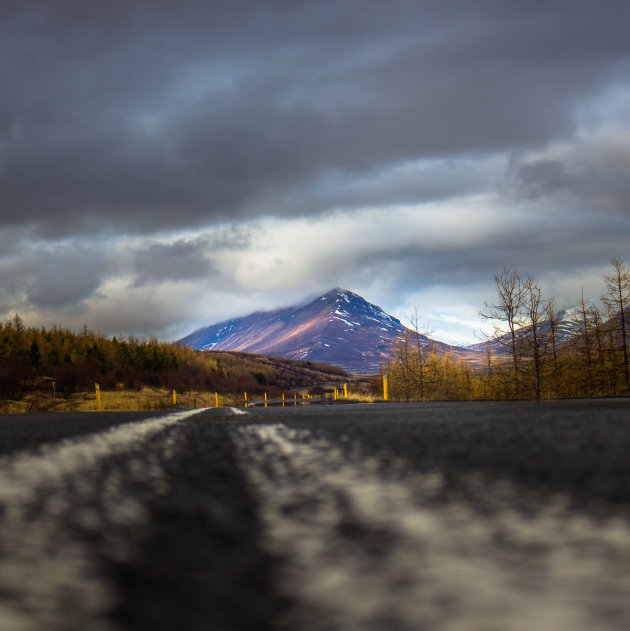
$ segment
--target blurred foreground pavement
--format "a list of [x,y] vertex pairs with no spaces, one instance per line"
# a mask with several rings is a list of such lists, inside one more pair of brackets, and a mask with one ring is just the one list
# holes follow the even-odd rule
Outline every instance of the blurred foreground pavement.
[[443,403],[293,407],[244,410],[221,409],[158,414],[44,415],[0,418],[0,627],[1,631],[90,630],[385,630],[590,630],[626,629],[630,608],[630,399],[588,401]]

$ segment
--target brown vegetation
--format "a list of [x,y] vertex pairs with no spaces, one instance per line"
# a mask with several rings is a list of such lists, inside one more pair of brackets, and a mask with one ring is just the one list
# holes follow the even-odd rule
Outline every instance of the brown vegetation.
[[[50,329],[26,327],[20,316],[16,315],[0,326],[0,410],[5,412],[53,409],[53,391],[58,409],[91,409],[95,383],[99,384],[110,409],[152,409],[168,406],[172,390],[191,398],[190,404],[202,402],[205,393],[218,393],[227,401],[238,400],[244,391],[254,396],[332,381],[344,381],[346,373],[335,366],[234,352],[207,352],[195,351],[183,346],[150,340],[108,338],[85,328],[79,333],[56,326]],[[146,393],[140,397],[130,396],[129,392]]]
[[388,367],[390,398],[399,400],[474,399],[537,399],[621,396],[630,394],[630,384],[628,356],[628,320],[630,316],[630,269],[620,258],[612,258],[612,272],[605,276],[605,292],[601,299],[603,308],[599,308],[583,295],[576,305],[573,326],[575,332],[568,341],[559,342],[553,298],[544,298],[542,286],[530,277],[523,278],[517,271],[506,268],[496,276],[497,300],[487,303],[481,314],[496,323],[495,336],[486,342],[483,362],[467,362],[447,354],[440,354],[420,343],[419,337],[412,331],[395,346],[393,360]]
[[[25,326],[18,314],[0,326],[0,412],[52,410],[54,388],[57,409],[95,409],[94,384],[99,382],[106,409],[158,409],[172,406],[172,389],[179,394],[178,404],[188,407],[213,406],[216,391],[225,405],[241,404],[244,391],[253,399],[268,394],[270,399],[290,390],[309,389],[310,394],[328,393],[348,382],[354,400],[372,401],[383,396],[380,377],[349,377],[342,369],[322,364],[232,351],[194,351],[184,346],[149,340],[108,338],[85,328],[78,333],[62,328],[42,329]],[[417,313],[407,334],[393,349],[393,359],[387,368],[390,399],[403,401],[465,399],[540,399],[630,395],[630,367],[628,361],[628,319],[630,315],[630,269],[620,258],[613,258],[611,273],[604,277],[605,288],[600,308],[583,295],[574,307],[573,335],[567,340],[560,340],[553,299],[544,297],[541,285],[530,277],[522,278],[517,271],[506,268],[496,276],[497,300],[487,303],[483,314],[497,324],[496,336],[486,341],[484,349],[472,362],[468,356],[445,353],[419,330]]]

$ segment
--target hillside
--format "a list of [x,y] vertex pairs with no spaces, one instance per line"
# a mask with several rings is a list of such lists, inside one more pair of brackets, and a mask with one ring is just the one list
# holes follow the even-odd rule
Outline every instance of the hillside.
[[77,392],[93,392],[95,383],[108,390],[139,390],[145,387],[174,389],[179,392],[253,393],[307,387],[317,383],[347,381],[347,375],[340,368],[309,361],[299,361],[232,352],[198,352],[176,344],[142,340],[132,337],[125,339],[110,338],[86,329],[80,332],[54,327],[50,329],[29,327],[17,316],[0,325],[0,401],[19,400],[32,392],[53,393],[53,386],[60,397]]
[[[555,322],[554,332],[557,348],[569,343],[574,343],[579,336],[583,334],[584,326],[576,306],[557,311],[554,318]],[[489,344],[494,354],[501,355],[507,355],[510,351],[510,334],[503,334],[487,341],[474,344],[466,348],[478,352],[484,352]],[[619,316],[600,324],[602,332],[618,328]],[[517,339],[521,342],[526,342],[530,335],[530,327],[525,326],[517,330]],[[549,318],[541,322],[540,333],[548,339],[551,333],[551,322]],[[590,317],[588,321],[589,327],[594,325]]]
[[246,377],[253,376],[257,382],[256,386],[249,388],[253,392],[274,389],[281,391],[287,391],[327,383],[341,384],[349,380],[346,372],[338,367],[310,361],[304,361],[233,351],[208,351],[203,354],[218,365],[226,375]]

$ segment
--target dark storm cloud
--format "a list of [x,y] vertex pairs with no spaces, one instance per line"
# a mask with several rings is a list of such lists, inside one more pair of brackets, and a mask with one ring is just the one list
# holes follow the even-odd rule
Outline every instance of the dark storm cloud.
[[[352,261],[343,260],[338,264],[346,266],[354,276],[365,282],[387,269],[391,286],[401,295],[436,285],[453,288],[453,300],[457,299],[457,287],[492,281],[492,277],[505,266],[517,269],[524,275],[532,275],[539,278],[552,270],[564,270],[568,280],[576,268],[605,265],[614,255],[627,256],[630,219],[618,216],[613,222],[604,222],[598,217],[576,217],[568,222],[560,216],[518,224],[513,228],[506,226],[471,239],[470,243],[458,246],[447,243],[439,247],[432,247],[430,243],[419,243],[402,247],[384,244],[380,249],[360,252]],[[588,242],[584,241],[584,233],[589,235]]]
[[29,273],[25,274],[23,280],[26,287],[26,298],[31,305],[40,309],[73,308],[86,299],[95,294],[102,282],[104,273],[112,267],[103,255],[96,251],[79,247],[49,252],[35,253],[31,260],[37,267],[37,272],[32,280],[28,280]]
[[418,164],[406,164],[401,167],[343,177],[333,176],[326,178],[318,185],[309,190],[297,191],[276,202],[276,207],[284,211],[299,208],[309,213],[323,207],[332,208],[339,210],[378,206],[384,203],[390,205],[411,205],[420,203],[483,193],[496,186],[496,169],[501,167],[492,160],[472,159],[451,160],[447,159]]
[[136,254],[134,265],[134,269],[136,276],[136,285],[142,285],[151,282],[157,282],[167,280],[193,280],[209,275],[212,269],[212,263],[207,257],[207,248],[205,243],[199,241],[195,242],[180,241],[172,244],[150,243]]
[[572,208],[574,212],[580,209],[593,210],[630,215],[630,152],[622,139],[623,148],[608,146],[603,149],[595,147],[586,148],[578,147],[569,155],[562,159],[539,158],[527,161],[515,160],[509,170],[515,184],[515,190],[517,194],[533,200],[549,198],[555,202],[557,206]]
[[218,274],[213,259],[217,254],[230,250],[244,250],[251,244],[252,234],[246,228],[236,227],[220,229],[191,238],[182,238],[166,243],[152,241],[145,244],[134,253],[133,272],[136,278],[134,283],[137,287],[150,283],[178,280],[196,280]]
[[553,194],[566,189],[571,185],[571,179],[565,168],[564,164],[560,160],[544,159],[540,159],[526,163],[520,164],[515,170],[515,175],[518,181],[518,190],[527,197],[534,199]]
[[[4,225],[36,224],[48,236],[103,230],[151,232],[264,214],[318,212],[337,202],[350,206],[355,198],[334,181],[367,176],[408,161],[537,147],[572,133],[574,105],[616,77],[617,63],[630,53],[630,5],[623,2],[409,2],[405,1],[255,2],[28,2],[4,2],[0,22],[0,71],[3,87],[0,99],[0,211]],[[386,187],[375,191],[374,204],[396,202],[396,194]],[[305,208],[287,203],[302,192],[312,200]],[[425,191],[408,194],[421,202]],[[356,204],[364,203],[364,195],[357,191]]]

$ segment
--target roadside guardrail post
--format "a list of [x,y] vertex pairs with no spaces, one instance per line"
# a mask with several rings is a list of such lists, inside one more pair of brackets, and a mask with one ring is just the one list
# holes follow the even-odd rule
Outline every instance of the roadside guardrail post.
[[96,402],[97,406],[97,411],[102,411],[101,397],[100,390],[100,385],[97,383],[95,383]]
[[388,401],[388,379],[387,375],[383,375],[383,397],[384,401]]

